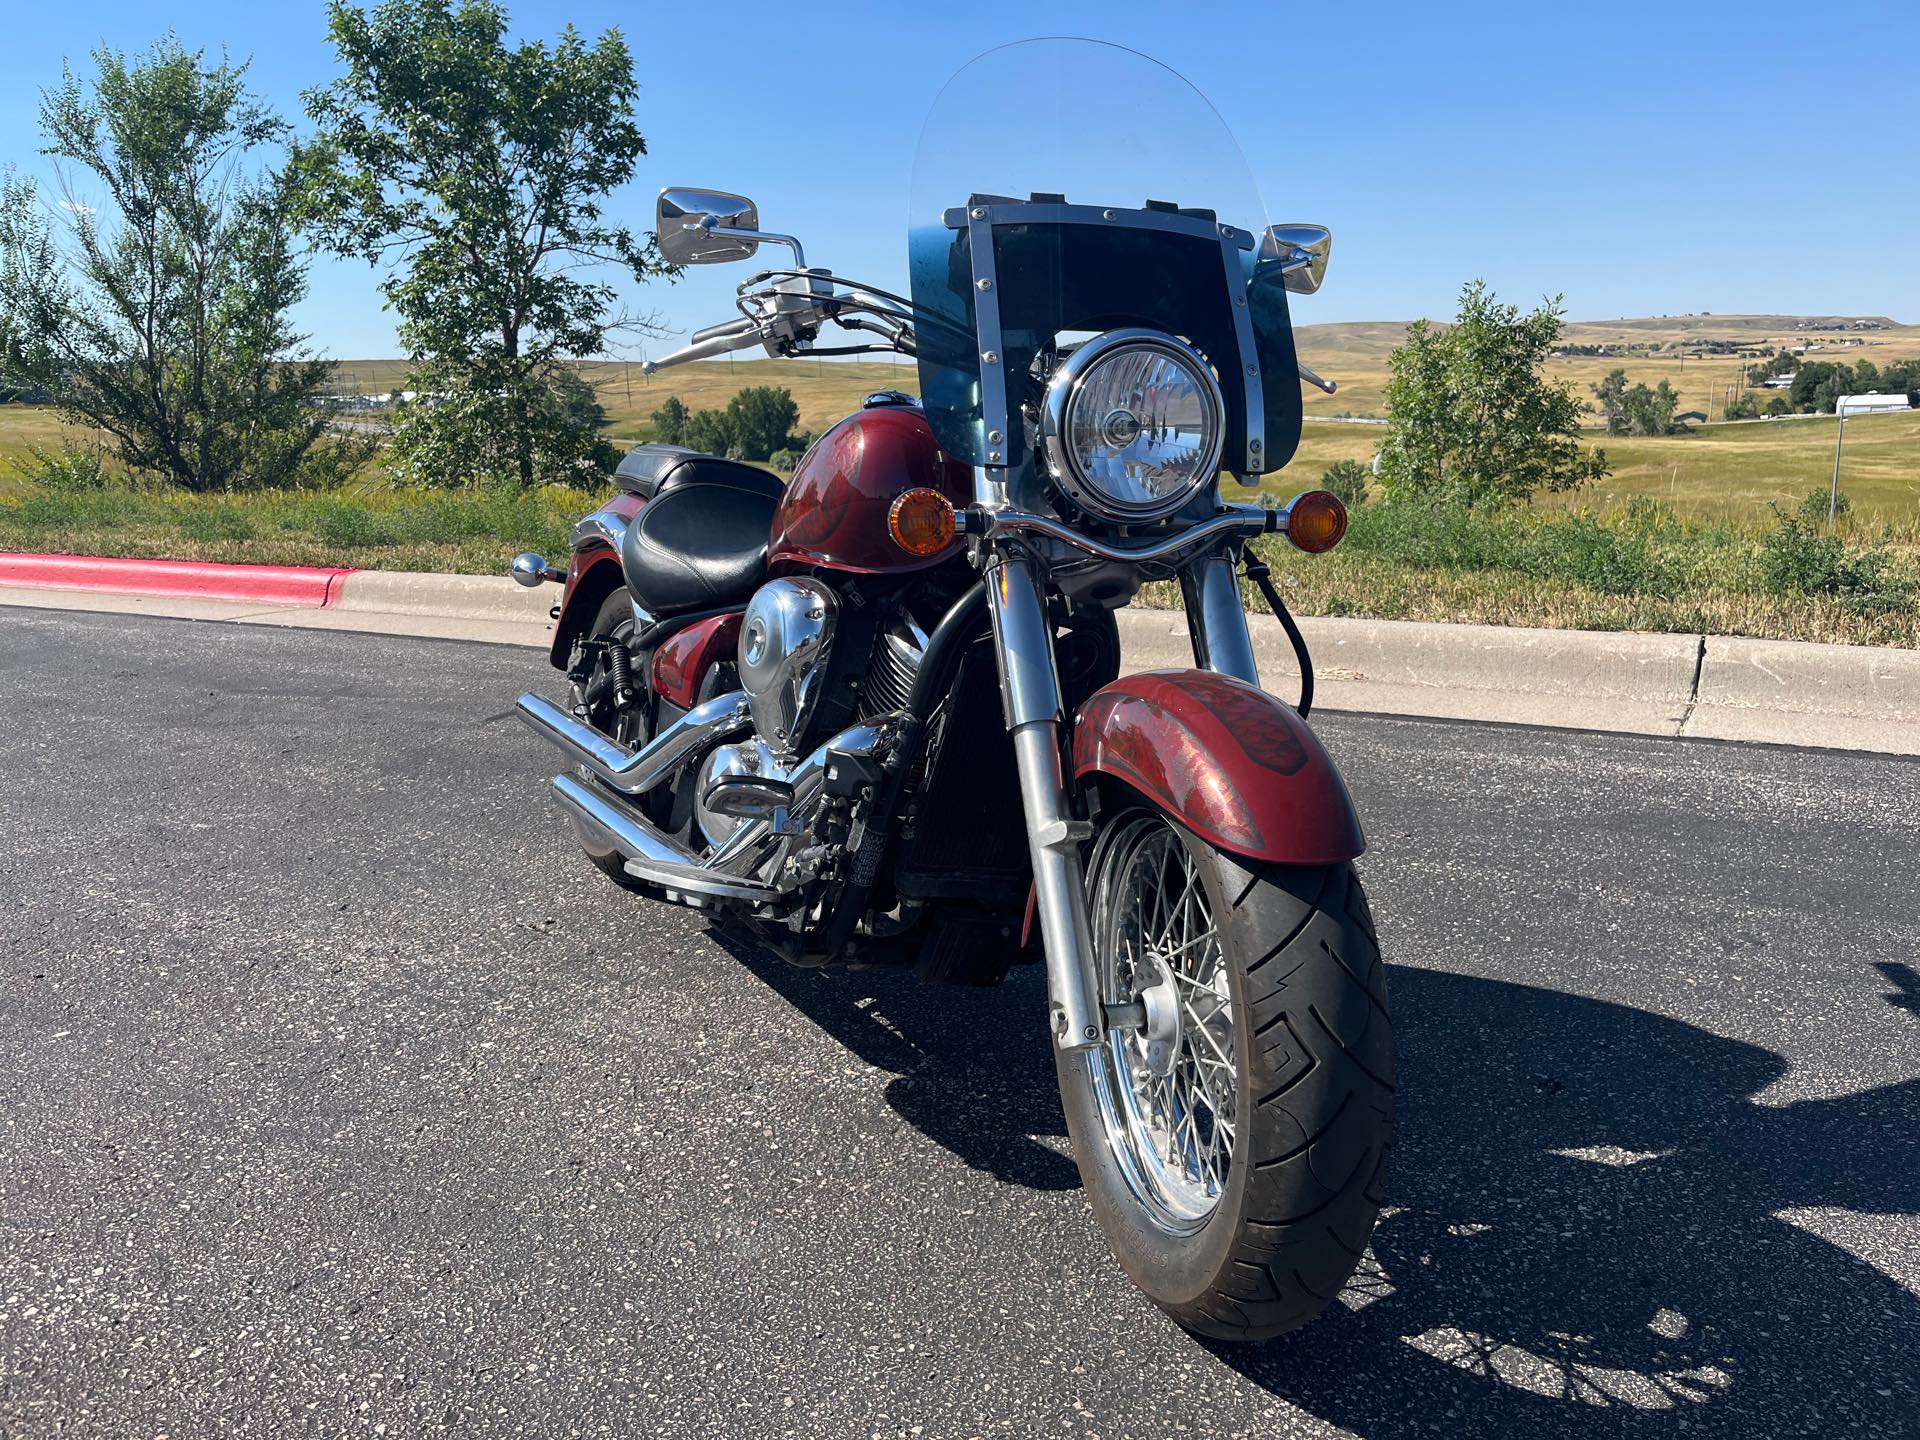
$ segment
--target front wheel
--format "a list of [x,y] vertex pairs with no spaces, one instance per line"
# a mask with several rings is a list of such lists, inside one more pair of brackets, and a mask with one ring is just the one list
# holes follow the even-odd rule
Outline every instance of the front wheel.
[[1309,1320],[1337,1295],[1360,1259],[1375,1224],[1392,1133],[1394,1059],[1383,969],[1365,896],[1351,866],[1265,866],[1220,851],[1153,809],[1124,807],[1104,821],[1092,852],[1088,888],[1102,1000],[1125,1016],[1099,1048],[1056,1055],[1070,1137],[1085,1187],[1115,1255],[1140,1288],[1184,1327],[1219,1339],[1254,1340],[1281,1334]]

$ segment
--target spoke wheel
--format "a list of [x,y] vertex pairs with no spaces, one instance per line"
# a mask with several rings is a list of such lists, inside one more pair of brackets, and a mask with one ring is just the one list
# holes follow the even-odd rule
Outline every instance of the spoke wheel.
[[1305,866],[1261,862],[1216,847],[1116,785],[1105,793],[1088,862],[1088,903],[1097,978],[1108,1017],[1107,1037],[1089,1051],[1055,1050],[1064,1114],[1087,1197],[1120,1264],[1140,1289],[1179,1323],[1214,1338],[1246,1340],[1281,1334],[1307,1321],[1340,1292],[1369,1243],[1392,1139],[1394,1061],[1383,966],[1364,893],[1351,863]]
[[1102,996],[1109,1005],[1140,1005],[1146,1023],[1110,1030],[1107,1042],[1087,1057],[1106,1141],[1127,1186],[1148,1217],[1171,1235],[1189,1235],[1203,1226],[1219,1204],[1232,1165],[1238,1114],[1240,1050],[1225,951],[1197,862],[1178,834],[1159,816],[1142,812],[1110,830],[1096,858],[1091,895]]

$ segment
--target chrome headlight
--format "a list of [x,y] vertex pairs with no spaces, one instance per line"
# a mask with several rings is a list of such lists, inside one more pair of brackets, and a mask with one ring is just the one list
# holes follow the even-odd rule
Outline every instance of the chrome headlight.
[[1171,514],[1218,474],[1223,442],[1224,405],[1217,380],[1201,354],[1174,336],[1147,329],[1123,329],[1103,333],[1075,349],[1049,379],[1042,423],[1043,444],[1052,475],[1066,493],[1084,509],[1111,521],[1134,523],[1156,520]]

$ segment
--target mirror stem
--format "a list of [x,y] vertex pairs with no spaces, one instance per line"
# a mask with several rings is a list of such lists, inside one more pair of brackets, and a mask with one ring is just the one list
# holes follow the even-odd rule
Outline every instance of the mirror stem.
[[703,225],[689,225],[689,229],[704,229],[708,233],[728,238],[784,244],[791,248],[795,258],[795,268],[803,270],[807,268],[801,244],[797,237],[756,230],[735,228],[710,223]]

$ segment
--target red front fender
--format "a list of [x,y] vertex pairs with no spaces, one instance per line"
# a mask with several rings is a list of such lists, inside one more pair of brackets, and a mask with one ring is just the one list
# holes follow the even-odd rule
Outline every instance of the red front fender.
[[1202,670],[1163,670],[1124,676],[1094,694],[1081,709],[1074,737],[1075,777],[1101,774],[1123,781],[1163,807],[1199,835],[1227,851],[1276,863],[1319,866],[1358,857],[1366,844],[1342,778],[1310,727],[1293,709],[1253,685]]

